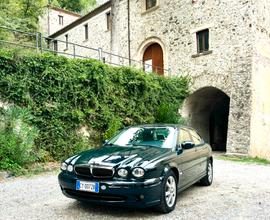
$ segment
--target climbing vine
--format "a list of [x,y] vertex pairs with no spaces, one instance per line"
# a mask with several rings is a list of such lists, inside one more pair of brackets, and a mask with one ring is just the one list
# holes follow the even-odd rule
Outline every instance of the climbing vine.
[[[166,118],[175,118],[178,108],[188,94],[188,79],[184,77],[170,78],[161,77],[154,74],[146,74],[142,71],[125,67],[118,68],[109,66],[95,60],[69,59],[62,56],[57,56],[49,54],[34,54],[18,55],[12,52],[0,51],[0,100],[4,101],[29,110],[32,116],[31,123],[39,131],[38,136],[35,140],[35,146],[43,151],[45,156],[39,160],[61,159],[83,149],[91,147],[104,138],[108,138],[117,130],[125,126],[141,123],[167,122]],[[88,137],[82,138],[79,131],[83,126],[88,132]],[[164,108],[164,104],[170,107],[170,111],[174,116],[164,114],[159,111],[168,111],[168,107]],[[158,119],[159,115],[162,115],[162,119]]]

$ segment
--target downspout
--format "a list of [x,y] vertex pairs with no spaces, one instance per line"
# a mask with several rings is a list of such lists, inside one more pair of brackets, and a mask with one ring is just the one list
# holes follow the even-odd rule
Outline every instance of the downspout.
[[131,53],[130,38],[130,0],[127,0],[127,5],[128,17],[127,21],[128,19],[128,54],[129,62],[129,66],[131,66]]
[[48,27],[47,31],[48,33],[47,34],[49,37],[50,33],[50,5],[48,5],[47,10],[48,10],[47,17]]

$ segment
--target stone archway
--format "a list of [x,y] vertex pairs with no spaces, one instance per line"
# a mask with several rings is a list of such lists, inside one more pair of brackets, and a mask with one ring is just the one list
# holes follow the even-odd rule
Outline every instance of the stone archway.
[[222,91],[214,87],[205,87],[196,91],[188,97],[184,103],[182,110],[182,115],[187,121],[190,126],[198,130],[206,142],[211,144],[213,151],[226,151],[227,138],[228,126],[228,120],[230,104],[230,98]]
[[[166,45],[163,41],[163,40],[157,37],[154,36],[146,38],[142,43],[141,41],[141,43],[138,47],[135,58],[142,61],[143,64],[144,62],[143,62],[146,50],[152,45],[154,44],[158,44],[161,48],[163,55],[163,75],[167,75],[169,74],[168,67],[168,60],[167,49]],[[145,66],[143,65],[144,67],[145,70]]]

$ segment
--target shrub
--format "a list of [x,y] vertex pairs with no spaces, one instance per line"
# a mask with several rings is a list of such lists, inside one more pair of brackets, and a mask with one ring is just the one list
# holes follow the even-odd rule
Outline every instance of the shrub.
[[165,117],[160,113],[163,103],[171,103],[168,107],[170,113],[177,114],[177,108],[188,94],[188,87],[189,81],[186,77],[167,78],[151,74],[146,74],[142,71],[127,67],[115,68],[93,60],[69,59],[64,57],[47,54],[33,54],[23,55],[10,52],[0,51],[0,93],[3,100],[13,103],[23,108],[27,108],[33,116],[31,122],[39,130],[39,134],[35,142],[37,147],[42,151],[40,160],[61,159],[83,149],[91,147],[88,140],[80,136],[77,131],[82,127],[86,127],[99,134],[100,139],[109,137],[117,130],[128,125],[146,123],[163,122],[169,115]]
[[36,128],[30,125],[32,117],[28,110],[17,107],[11,107],[7,110],[3,109],[1,110],[0,119],[0,169],[10,170],[16,173],[20,171],[22,167],[35,161],[36,157],[36,154],[34,142],[38,134],[38,132]]

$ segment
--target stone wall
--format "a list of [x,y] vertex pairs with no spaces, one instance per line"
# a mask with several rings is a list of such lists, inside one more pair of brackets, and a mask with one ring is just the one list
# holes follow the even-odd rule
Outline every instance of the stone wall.
[[270,12],[270,2],[265,0],[266,1],[256,1],[255,3],[253,32],[255,37],[254,42],[253,67],[252,76],[252,98],[251,131],[251,153],[253,156],[257,156],[270,159],[270,100],[269,96],[270,92]]
[[[130,1],[131,33],[131,57],[141,61],[145,49],[150,43],[157,42],[161,44],[164,52],[164,64],[165,68],[170,68],[173,74],[192,76],[194,82],[192,86],[192,92],[204,87],[212,86],[221,90],[231,98],[229,120],[229,128],[228,135],[227,152],[248,154],[250,143],[251,82],[252,58],[252,13],[253,5],[250,0],[218,0],[198,1],[194,5],[191,0],[179,0],[181,1],[169,0],[159,1],[159,5],[149,12],[144,10],[143,0],[137,1]],[[115,0],[114,15],[113,21],[114,25],[114,29],[113,42],[115,42],[112,47],[115,52],[127,56],[127,1],[123,0]],[[210,32],[210,54],[207,55],[197,56],[196,45],[196,32],[208,28]],[[194,59],[191,55],[196,55]]]

